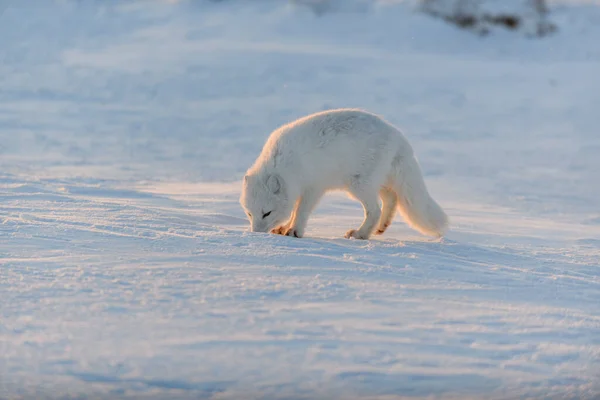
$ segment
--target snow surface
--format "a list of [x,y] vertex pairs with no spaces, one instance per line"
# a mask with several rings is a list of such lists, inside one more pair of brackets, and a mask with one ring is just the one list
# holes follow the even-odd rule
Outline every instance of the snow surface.
[[[396,1],[366,2],[317,15],[305,7],[279,1],[244,2],[68,1],[54,2],[10,2],[0,20],[0,398],[213,398],[226,399],[401,398],[597,398],[600,394],[600,140],[598,125],[600,101],[600,13],[597,3],[554,2],[552,17],[560,31],[539,41],[499,30],[485,39],[414,11],[411,4]],[[420,159],[430,191],[451,216],[452,229],[444,240],[434,242],[409,229],[399,217],[384,236],[367,241],[343,240],[342,234],[362,221],[361,205],[339,194],[327,195],[311,220],[304,240],[250,232],[238,201],[240,180],[272,129],[303,114],[334,107],[360,107],[378,113],[404,130]]]

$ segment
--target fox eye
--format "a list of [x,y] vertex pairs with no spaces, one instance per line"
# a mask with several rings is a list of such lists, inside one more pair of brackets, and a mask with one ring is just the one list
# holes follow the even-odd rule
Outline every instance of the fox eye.
[[252,214],[248,212],[247,215],[251,218],[252,218]]
[[270,215],[272,211],[270,211],[268,212],[263,214],[263,219]]

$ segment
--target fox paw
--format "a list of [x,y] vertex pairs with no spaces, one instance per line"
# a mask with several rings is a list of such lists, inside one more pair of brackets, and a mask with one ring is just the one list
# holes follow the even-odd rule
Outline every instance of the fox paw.
[[287,230],[288,231],[284,234],[287,236],[293,237],[300,238],[303,236],[301,232],[297,229],[291,228]]
[[387,230],[388,226],[389,225],[384,225],[375,230],[374,234],[377,235],[381,235]]
[[370,237],[360,234],[358,230],[351,229],[345,234],[345,238],[349,238],[348,239],[352,238],[361,240],[365,240],[369,238]]
[[287,226],[283,225],[282,225],[271,230],[271,233],[274,234],[285,235],[289,229]]

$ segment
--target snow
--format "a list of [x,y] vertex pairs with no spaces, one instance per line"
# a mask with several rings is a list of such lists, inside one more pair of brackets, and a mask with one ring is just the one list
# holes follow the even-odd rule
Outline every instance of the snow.
[[[595,2],[553,2],[551,16],[559,31],[536,41],[501,29],[483,38],[417,12],[412,4],[400,1],[352,2],[317,15],[303,5],[272,1],[232,2],[93,1],[10,3],[0,18],[0,265],[0,398],[369,398],[596,398],[600,393],[600,167],[597,111],[600,107],[600,13]],[[451,217],[451,230],[441,242],[418,235],[397,218],[385,235],[368,241],[346,240],[341,235],[362,221],[361,205],[340,194],[327,195],[313,216],[303,239],[251,233],[238,201],[241,176],[259,152],[271,129],[311,112],[334,107],[360,107],[380,114],[405,131],[422,165],[429,189]]]

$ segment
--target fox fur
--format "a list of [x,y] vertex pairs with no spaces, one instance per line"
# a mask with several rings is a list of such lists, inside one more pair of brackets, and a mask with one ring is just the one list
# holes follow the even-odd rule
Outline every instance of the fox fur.
[[258,158],[244,176],[240,202],[248,217],[253,232],[269,232],[298,237],[303,237],[310,214],[326,191],[344,190],[352,197],[361,202],[364,210],[364,219],[361,226],[346,233],[346,238],[368,239],[372,233],[381,234],[389,227],[397,210],[411,227],[424,234],[439,237],[443,235],[448,226],[448,219],[445,213],[428,192],[421,171],[410,144],[398,129],[377,115],[357,109],[337,109],[312,114],[282,126],[271,133]]

